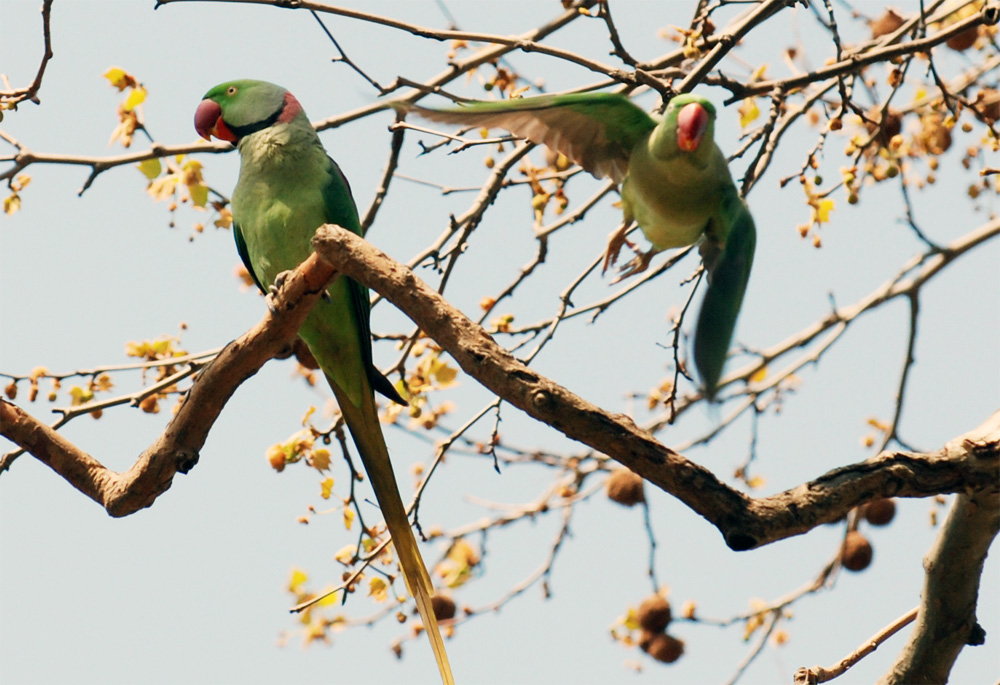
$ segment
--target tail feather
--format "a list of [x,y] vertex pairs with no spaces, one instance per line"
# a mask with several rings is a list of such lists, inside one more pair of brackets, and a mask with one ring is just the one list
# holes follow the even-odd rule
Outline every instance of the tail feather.
[[362,407],[354,406],[344,392],[330,382],[372,485],[396,551],[408,591],[414,598],[426,632],[430,641],[444,685],[455,685],[444,644],[434,612],[431,599],[434,593],[432,582],[423,561],[398,489],[371,392],[365,392]]
[[714,400],[733,335],[752,267],[756,238],[755,225],[747,207],[734,193],[727,201],[724,220],[730,224],[722,253],[706,259],[709,283],[697,320],[694,344],[695,362],[703,382],[705,394],[709,401]]

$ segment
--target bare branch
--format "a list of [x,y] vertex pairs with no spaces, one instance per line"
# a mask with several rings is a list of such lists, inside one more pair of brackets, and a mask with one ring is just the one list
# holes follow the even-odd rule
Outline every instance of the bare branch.
[[35,77],[31,84],[24,88],[9,90],[0,90],[0,101],[3,105],[0,109],[13,109],[20,101],[29,100],[38,105],[37,94],[41,87],[47,65],[54,55],[52,48],[50,22],[52,0],[44,0],[41,11],[43,26],[44,52]]
[[176,472],[187,473],[198,461],[200,451],[212,426],[236,388],[255,373],[266,362],[279,354],[296,338],[298,329],[313,304],[335,273],[328,264],[313,255],[296,270],[279,291],[275,314],[268,313],[254,328],[224,348],[210,365],[203,370],[175,416],[158,439],[142,453],[130,469],[123,473],[114,472],[15,405],[4,400],[0,401],[0,433],[23,448],[55,471],[83,493],[100,504],[114,517],[126,516],[151,505],[157,497],[168,489]]
[[572,438],[610,456],[677,498],[718,528],[731,548],[739,552],[803,533],[823,523],[836,520],[861,503],[880,497],[920,497],[932,494],[972,491],[992,487],[1000,476],[1000,428],[992,438],[992,448],[974,454],[943,450],[933,454],[884,452],[865,462],[840,468],[794,489],[767,497],[754,499],[722,483],[712,472],[664,446],[636,426],[629,417],[608,413],[532,370],[497,345],[487,333],[444,300],[406,268],[350,232],[327,226],[319,228],[313,247],[339,271],[376,290],[402,310],[453,357],[467,373],[509,403]]
[[753,95],[763,95],[777,88],[787,91],[830,78],[839,77],[849,73],[855,73],[865,66],[878,62],[882,62],[913,53],[924,52],[975,26],[996,24],[1000,17],[1000,11],[996,6],[986,5],[980,13],[955,23],[928,37],[895,45],[891,45],[866,52],[850,54],[845,59],[812,72],[785,79],[756,82],[741,89],[725,101],[725,105]]
[[829,669],[818,666],[800,669],[796,672],[794,681],[796,685],[814,685],[832,680],[842,675],[862,659],[872,653],[883,643],[915,619],[919,608],[915,608],[898,618],[870,638],[854,652]]

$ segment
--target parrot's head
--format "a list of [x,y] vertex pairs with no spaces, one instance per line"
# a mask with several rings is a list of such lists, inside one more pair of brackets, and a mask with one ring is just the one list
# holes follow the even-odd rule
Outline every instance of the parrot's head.
[[296,98],[284,88],[268,82],[252,80],[237,80],[218,85],[207,92],[195,113],[194,122],[197,133],[208,141],[212,136],[235,145],[244,137],[279,123],[289,123],[302,112],[302,107]]
[[703,139],[713,140],[716,111],[711,102],[702,97],[689,94],[683,94],[675,97],[670,101],[664,116],[668,123],[673,123],[676,134],[676,148],[684,152],[695,153],[700,149]]

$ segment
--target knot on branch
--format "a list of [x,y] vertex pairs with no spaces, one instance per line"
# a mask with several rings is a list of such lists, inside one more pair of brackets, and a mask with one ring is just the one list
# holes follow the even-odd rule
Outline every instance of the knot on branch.
[[962,444],[964,449],[975,459],[995,459],[1000,457],[1000,442],[992,440],[984,440],[980,441],[969,439],[965,439]]
[[985,644],[986,632],[978,622],[977,620],[971,628],[967,639],[966,644],[970,646],[980,646]]
[[176,465],[176,470],[185,475],[190,472],[199,461],[199,453],[195,451],[183,450],[179,450],[174,454],[174,458]]
[[548,409],[552,403],[552,397],[547,391],[539,389],[534,391],[531,395],[531,401],[534,407],[540,410]]
[[983,23],[989,26],[996,25],[1000,20],[1000,5],[992,4],[985,7],[982,12]]
[[733,48],[737,42],[735,36],[731,34],[723,34],[716,38],[716,47],[720,47],[727,51]]
[[749,550],[755,548],[758,544],[757,539],[753,536],[744,532],[737,531],[725,532],[725,542],[730,549],[737,552]]

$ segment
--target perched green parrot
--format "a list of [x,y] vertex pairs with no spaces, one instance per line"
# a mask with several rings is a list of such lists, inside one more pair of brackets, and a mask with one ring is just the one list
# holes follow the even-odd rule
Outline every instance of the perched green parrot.
[[732,179],[725,157],[714,142],[715,108],[707,99],[685,93],[671,99],[662,119],[658,121],[621,94],[587,93],[536,97],[495,102],[475,102],[455,108],[433,109],[409,105],[395,105],[400,111],[410,111],[435,122],[501,128],[560,152],[598,178],[607,177],[620,184],[624,222],[610,237],[604,267],[614,263],[633,222],[637,223],[654,248],[631,262],[623,275],[629,275],[643,271],[656,251],[698,243],[710,281],[696,325],[694,356],[707,398],[714,399],[751,270],[756,238],[755,224]]
[[[361,235],[360,221],[347,179],[328,155],[298,100],[284,88],[263,81],[239,80],[218,85],[207,93],[195,112],[195,130],[207,140],[214,136],[237,146],[241,159],[240,175],[232,197],[233,229],[239,255],[258,286],[264,292],[283,272],[296,268],[312,252],[310,241],[320,224],[334,223]],[[369,294],[365,287],[345,277],[337,277],[306,319],[299,332],[328,379],[371,482],[397,554],[407,588],[415,600],[445,684],[454,682],[431,600],[434,586],[424,565],[399,492],[380,425],[372,390],[405,405],[388,379],[372,365]]]

